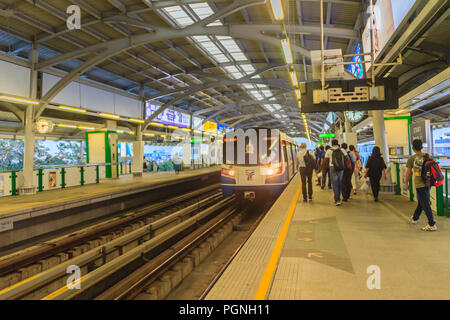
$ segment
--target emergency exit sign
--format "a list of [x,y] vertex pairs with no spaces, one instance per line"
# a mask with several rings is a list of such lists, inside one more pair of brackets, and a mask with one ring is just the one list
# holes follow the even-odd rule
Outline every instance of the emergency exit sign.
[[335,134],[333,133],[327,133],[323,134],[320,134],[319,137],[322,138],[334,138],[335,136]]

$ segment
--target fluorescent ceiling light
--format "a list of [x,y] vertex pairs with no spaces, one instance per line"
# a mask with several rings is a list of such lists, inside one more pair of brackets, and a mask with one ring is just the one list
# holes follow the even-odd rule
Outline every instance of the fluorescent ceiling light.
[[277,21],[285,19],[284,18],[284,12],[282,2],[281,0],[270,0],[273,14],[275,18]]
[[301,97],[301,93],[300,89],[296,89],[298,90],[295,90],[295,95],[296,93],[297,99],[299,99],[300,101]]
[[77,128],[84,130],[91,131],[96,129],[94,127],[80,126]]
[[82,113],[86,113],[87,111],[87,110],[79,108],[72,107],[66,106],[60,106],[57,108],[64,110],[73,112]]
[[114,119],[118,119],[116,120],[120,119],[120,116],[118,115],[106,113],[99,113],[100,116],[103,117]]
[[143,124],[145,123],[145,121],[141,119],[131,118],[127,119],[132,122]]
[[12,102],[16,102],[26,104],[38,105],[39,103],[38,101],[24,98],[20,98],[9,96],[1,95],[0,98],[0,100],[8,101]]
[[160,127],[164,127],[164,124],[153,122],[151,122],[151,125],[154,126]]
[[57,124],[57,126],[63,128],[67,128],[76,129],[77,127],[76,125],[62,124]]
[[298,87],[298,79],[295,71],[291,71],[290,74],[291,82],[293,86]]
[[178,129],[178,127],[176,126],[170,125],[166,126],[171,129]]
[[293,62],[293,57],[291,48],[290,39],[288,38],[281,40],[281,45],[283,50],[285,61],[288,64],[292,64]]

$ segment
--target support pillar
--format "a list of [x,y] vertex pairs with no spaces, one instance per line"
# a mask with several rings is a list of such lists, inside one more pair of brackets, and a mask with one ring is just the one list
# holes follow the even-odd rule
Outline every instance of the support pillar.
[[[20,189],[20,194],[31,195],[36,193],[36,187],[34,183],[34,145],[35,141],[34,128],[34,105],[27,105],[25,116],[24,131],[25,135],[24,140],[24,152],[23,165],[24,185]],[[31,66],[30,89],[30,99],[37,99],[37,89],[38,73],[37,69],[38,57],[38,51],[35,43],[33,43],[30,54]]]
[[353,133],[352,131],[352,127],[351,122],[345,114],[344,112],[345,121],[345,125],[344,123],[345,129],[345,133],[343,133],[343,139],[345,143],[347,143],[348,146],[352,145],[356,147],[357,145],[357,133]]
[[133,176],[142,176],[143,172],[144,145],[142,129],[142,125],[137,126],[136,135],[136,140],[133,144],[133,161],[132,168]]
[[390,162],[389,156],[389,152],[386,135],[384,115],[384,111],[372,111],[373,124],[373,128],[375,141],[375,145],[381,148],[381,152],[386,163]]

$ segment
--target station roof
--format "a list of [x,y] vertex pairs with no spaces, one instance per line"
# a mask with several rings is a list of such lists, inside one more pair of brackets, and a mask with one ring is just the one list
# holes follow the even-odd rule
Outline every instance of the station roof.
[[[279,128],[294,136],[304,136],[304,127],[280,44],[282,33],[280,24],[274,19],[268,0],[98,0],[94,1],[78,0],[3,0],[0,4],[0,51],[29,61],[31,42],[35,40],[38,46],[41,71],[50,68],[68,73],[80,69],[83,77],[138,96],[144,94],[145,98],[166,106],[171,106],[227,124],[235,122],[236,117],[245,116],[237,126],[262,126]],[[421,42],[415,42],[403,50],[406,61],[404,66],[393,68],[392,75],[405,78],[402,90],[418,86],[446,68],[448,61],[448,44],[442,39],[448,39],[448,8],[440,13]],[[312,79],[309,51],[320,49],[320,9],[318,0],[282,0],[286,11],[285,26],[291,42],[298,48],[294,53],[294,66],[300,81]],[[359,41],[368,0],[324,0],[325,49],[341,49],[345,53],[352,53]],[[81,30],[68,30],[66,23],[67,17],[66,10],[70,5],[77,5],[81,10]],[[308,114],[308,122],[314,136],[323,130],[327,114]],[[449,116],[444,108],[433,112],[434,106],[426,106],[414,111],[441,118]],[[412,70],[425,65],[427,70],[418,74]],[[448,96],[443,100],[448,104]]]

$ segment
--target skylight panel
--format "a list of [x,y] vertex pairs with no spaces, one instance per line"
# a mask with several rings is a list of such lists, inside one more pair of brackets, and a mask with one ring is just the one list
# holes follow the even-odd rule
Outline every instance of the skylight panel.
[[[203,20],[208,17],[214,14],[214,12],[211,8],[208,3],[198,3],[196,4],[191,4],[190,7],[200,19],[201,20]],[[212,23],[211,23],[206,26],[220,26],[224,25],[219,21],[221,20],[217,20]]]
[[241,65],[242,70],[248,74],[254,73],[255,72],[255,68],[252,65],[248,64],[244,64],[246,65]]
[[190,17],[188,15],[183,9],[182,7],[178,6],[172,6],[174,7],[170,7],[162,9],[176,24],[180,26],[185,27],[194,23],[193,19]]
[[238,72],[238,71],[237,67],[233,66],[227,66],[223,68],[228,72],[233,73]]

